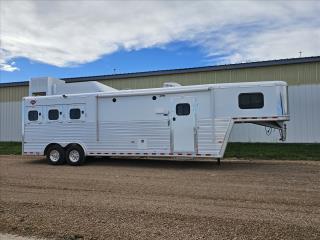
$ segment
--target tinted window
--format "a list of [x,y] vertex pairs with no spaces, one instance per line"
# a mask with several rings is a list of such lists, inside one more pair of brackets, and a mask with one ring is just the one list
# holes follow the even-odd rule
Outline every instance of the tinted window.
[[190,104],[186,103],[179,103],[181,104],[177,104],[176,107],[176,115],[181,116],[185,115],[189,115],[190,113]]
[[264,105],[264,97],[262,93],[240,93],[238,99],[239,97],[239,107],[242,109],[251,109],[262,108]]
[[76,108],[72,109],[70,109],[69,115],[70,119],[80,119],[81,115],[80,109]]
[[32,96],[46,96],[46,92],[34,92],[33,91]]
[[30,111],[28,113],[28,120],[31,121],[37,121],[38,119],[38,111],[34,110]]
[[51,109],[50,111],[49,109],[48,116],[49,120],[57,120],[59,117],[59,111],[56,109]]

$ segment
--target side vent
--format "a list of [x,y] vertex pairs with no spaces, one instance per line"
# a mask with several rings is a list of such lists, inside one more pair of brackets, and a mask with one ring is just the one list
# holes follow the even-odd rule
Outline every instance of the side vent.
[[173,87],[177,87],[182,86],[178,83],[174,82],[165,82],[163,85],[164,88]]

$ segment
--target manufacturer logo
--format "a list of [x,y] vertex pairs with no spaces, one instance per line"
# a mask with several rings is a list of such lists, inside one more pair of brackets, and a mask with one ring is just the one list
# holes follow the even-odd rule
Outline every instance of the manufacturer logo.
[[36,100],[32,99],[34,100],[32,100],[29,102],[33,105],[36,104]]

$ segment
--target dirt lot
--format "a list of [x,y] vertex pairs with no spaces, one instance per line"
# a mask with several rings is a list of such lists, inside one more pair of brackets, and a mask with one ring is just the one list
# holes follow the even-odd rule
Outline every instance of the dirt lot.
[[10,156],[0,156],[1,174],[0,232],[61,239],[238,239],[320,239],[320,162],[286,161],[224,161],[220,167],[211,162],[186,162],[109,159],[92,159],[83,167],[57,166],[50,166],[42,159],[32,157]]
[[11,234],[5,233],[0,233],[0,240],[43,240],[45,239],[41,239],[32,237],[27,237],[19,236]]

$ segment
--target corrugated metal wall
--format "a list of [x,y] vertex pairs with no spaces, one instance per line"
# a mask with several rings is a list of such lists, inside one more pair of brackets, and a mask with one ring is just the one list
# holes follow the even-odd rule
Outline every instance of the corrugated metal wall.
[[[248,68],[225,70],[221,70],[206,72],[184,73],[154,76],[138,77],[132,77],[117,79],[105,80],[99,81],[105,84],[118,89],[129,89],[159,87],[165,82],[177,82],[183,85],[229,82],[251,81],[282,80],[288,82],[290,89],[289,93],[290,97],[291,121],[288,125],[288,142],[320,142],[319,125],[318,120],[320,116],[318,105],[320,105],[319,97],[320,93],[319,87],[320,81],[320,62],[305,63]],[[0,87],[0,141],[19,141],[21,130],[21,117],[20,102],[23,96],[28,96],[28,86],[16,86],[14,87]],[[231,141],[277,141],[278,137],[274,132],[268,137],[265,136],[264,128],[253,125],[247,126],[242,126],[234,127],[231,137]]]
[[20,141],[21,139],[21,125],[22,127],[21,120],[21,102],[13,101],[9,102],[0,102],[0,141]]
[[[293,64],[262,67],[249,68],[225,70],[220,70],[207,72],[185,73],[154,76],[121,78],[119,79],[103,80],[99,81],[102,83],[118,89],[133,89],[142,88],[161,87],[164,82],[177,82],[183,85],[188,85],[212,83],[242,82],[249,81],[256,81],[279,80],[285,81],[290,85],[320,84],[320,62],[311,62],[309,63]],[[28,86],[17,86],[15,87],[0,87],[0,102],[13,101],[20,101],[23,96],[27,96],[28,92]]]
[[22,101],[22,97],[27,96],[28,94],[28,86],[15,86],[13,87],[0,87],[0,101],[1,103],[5,102],[18,101]]
[[21,141],[21,105],[22,97],[28,95],[28,86],[16,86],[14,87],[4,87],[0,88],[0,141]]
[[312,84],[320,83],[320,62],[315,62],[311,63],[307,63],[287,65],[272,66],[268,67],[247,68],[241,69],[223,70],[207,72],[188,73],[157,76],[138,77],[109,80],[103,80],[100,82],[118,89],[124,89],[129,88],[133,89],[138,88],[142,88],[161,87],[164,82],[177,82],[183,85],[205,84],[210,83],[218,83],[239,82],[256,81],[279,80],[286,81],[289,85]]

